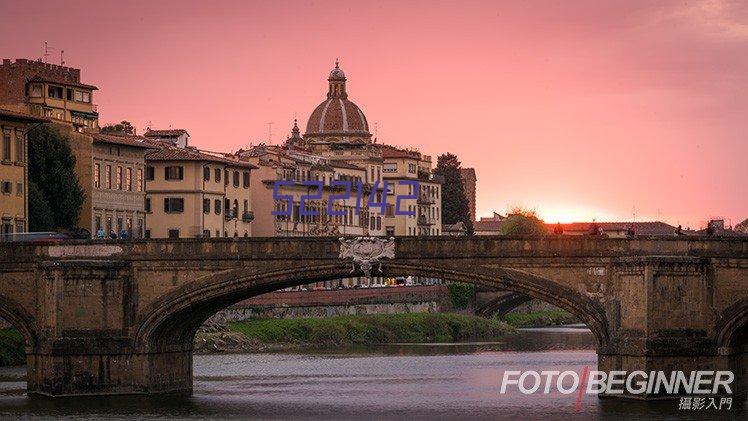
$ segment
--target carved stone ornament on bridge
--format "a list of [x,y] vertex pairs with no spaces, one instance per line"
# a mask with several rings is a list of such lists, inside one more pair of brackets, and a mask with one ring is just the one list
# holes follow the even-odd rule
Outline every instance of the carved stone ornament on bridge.
[[393,236],[388,239],[384,239],[375,237],[358,237],[351,239],[346,239],[341,237],[339,240],[341,244],[339,258],[343,259],[352,258],[352,268],[351,273],[355,272],[357,264],[366,277],[370,278],[372,269],[375,264],[379,264],[378,269],[381,273],[381,259],[388,258],[393,259],[395,256],[395,240]]

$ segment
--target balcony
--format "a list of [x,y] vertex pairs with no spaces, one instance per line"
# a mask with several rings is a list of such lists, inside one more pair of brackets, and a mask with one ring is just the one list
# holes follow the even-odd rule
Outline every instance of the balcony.
[[236,218],[236,215],[234,211],[230,210],[226,210],[225,215],[225,220],[228,221],[233,219]]
[[419,196],[417,200],[417,204],[422,205],[430,205],[435,203],[435,199],[426,194],[419,194]]
[[436,224],[435,219],[428,217],[425,215],[420,215],[417,219],[417,224],[423,226],[430,226]]
[[251,211],[247,211],[242,213],[242,221],[245,222],[250,222],[254,220],[254,213]]

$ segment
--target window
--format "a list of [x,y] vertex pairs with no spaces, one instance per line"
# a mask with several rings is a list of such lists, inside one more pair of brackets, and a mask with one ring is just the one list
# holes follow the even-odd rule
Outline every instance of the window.
[[243,212],[246,213],[249,211],[248,200],[244,200]]
[[215,178],[216,182],[220,182],[221,180],[221,173],[222,173],[221,169],[217,169],[219,168],[215,169]]
[[90,92],[80,91],[75,91],[75,101],[80,102],[90,103],[91,101],[91,94]]
[[155,171],[154,167],[150,166],[147,166],[146,169],[146,180],[149,181],[153,181],[155,178]]
[[177,239],[180,237],[180,233],[179,229],[169,229],[168,232],[168,238],[173,239]]
[[9,161],[11,156],[11,132],[7,131],[3,133],[3,144],[2,159],[5,161]]
[[120,217],[118,217],[117,220],[117,229],[116,233],[119,235],[123,230],[123,219]]
[[231,204],[229,199],[225,199],[224,202],[224,206],[225,212],[227,216],[231,216]]
[[8,195],[11,194],[12,190],[12,183],[8,181],[3,181],[0,185],[0,191],[4,194]]
[[151,199],[149,198],[145,198],[144,207],[144,211],[148,213],[152,212],[151,211]]
[[116,189],[118,190],[122,190],[123,186],[122,184],[123,180],[122,179],[123,173],[123,169],[121,166],[117,166],[116,179]]
[[125,171],[125,189],[128,191],[132,191],[132,170],[129,166]]
[[243,187],[245,188],[249,188],[250,184],[250,175],[249,171],[244,171],[242,175],[243,175]]
[[44,96],[43,95],[43,88],[41,84],[32,84],[30,87],[29,96],[32,97],[36,98]]
[[397,170],[397,163],[384,163],[383,168],[383,172],[396,172]]
[[168,180],[183,180],[183,167],[181,166],[168,166],[166,167],[165,168],[165,179]]
[[143,170],[141,169],[137,169],[136,178],[137,191],[142,193],[143,189]]
[[[215,214],[221,214],[222,208],[221,210],[222,202],[220,199],[216,199],[214,203],[214,208]],[[219,236],[218,234],[217,236]]]
[[11,234],[13,229],[13,226],[10,221],[5,221],[5,219],[2,223],[2,228],[1,233],[4,234]]
[[144,234],[144,238],[148,239],[151,238],[151,233],[150,229],[146,230],[145,230]]
[[63,89],[62,87],[50,85],[49,87],[48,85],[48,97],[51,98],[62,99],[63,97]]
[[96,188],[100,188],[101,186],[100,173],[100,163],[99,165],[98,163],[94,165],[94,185]]
[[97,232],[102,229],[101,222],[101,216],[99,215],[98,214],[95,218],[95,229]]
[[15,227],[16,233],[20,233],[25,232],[25,225],[24,221],[16,221]]
[[211,235],[210,230],[203,230],[203,237],[206,238],[210,238]]
[[106,181],[105,184],[107,189],[111,189],[112,185],[111,184],[111,165],[106,165],[105,180]]
[[72,101],[73,99],[73,89],[66,89],[66,98],[68,101]]
[[106,218],[107,222],[107,233],[110,233],[112,230],[112,217],[108,217]]
[[16,195],[19,196],[23,196],[24,188],[24,187],[23,183],[19,182],[17,182],[16,185]]
[[224,170],[224,184],[227,186],[229,183],[229,172],[228,170]]
[[209,214],[210,212],[210,199],[203,199],[203,211],[205,214]]
[[164,198],[164,212],[169,213],[182,213],[184,210],[184,198]]
[[24,136],[23,132],[16,132],[16,163],[22,163],[25,161],[24,146]]
[[210,176],[211,172],[209,167],[205,166],[207,167],[204,167],[203,172],[204,181],[210,181]]
[[141,238],[143,237],[144,223],[143,219],[141,219],[139,218],[137,223],[138,225],[137,238]]

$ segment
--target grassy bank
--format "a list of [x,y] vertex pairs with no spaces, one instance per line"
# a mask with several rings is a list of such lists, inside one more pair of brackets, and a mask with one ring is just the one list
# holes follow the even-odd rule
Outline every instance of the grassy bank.
[[343,316],[324,318],[272,319],[257,319],[232,323],[230,327],[232,331],[241,332],[250,339],[268,343],[305,343],[323,346],[412,342],[419,343],[477,341],[493,340],[513,330],[510,326],[500,321],[452,313],[403,313],[399,314],[386,314]]
[[22,335],[16,329],[0,329],[0,366],[22,365],[26,363],[24,347]]
[[512,326],[517,328],[528,327],[536,327],[555,326],[567,324],[579,323],[579,320],[574,316],[562,310],[551,310],[547,311],[543,311],[527,313],[508,313],[505,317],[507,323]]

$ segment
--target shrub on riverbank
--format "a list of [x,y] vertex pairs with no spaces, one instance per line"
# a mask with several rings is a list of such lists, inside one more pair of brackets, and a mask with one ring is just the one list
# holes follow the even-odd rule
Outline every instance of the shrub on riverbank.
[[538,327],[555,326],[569,324],[580,323],[579,319],[572,315],[562,310],[550,310],[527,313],[515,313],[511,312],[505,315],[505,319],[508,324],[514,327],[522,328],[527,327]]
[[16,329],[0,329],[0,366],[22,365],[26,363],[25,358],[24,344],[22,336]]
[[231,330],[241,332],[249,338],[264,342],[307,343],[319,345],[376,344],[410,342],[419,343],[477,341],[494,340],[514,329],[501,321],[451,313],[402,313],[400,314],[380,314],[332,317],[328,318],[266,319],[256,319],[232,323]]

